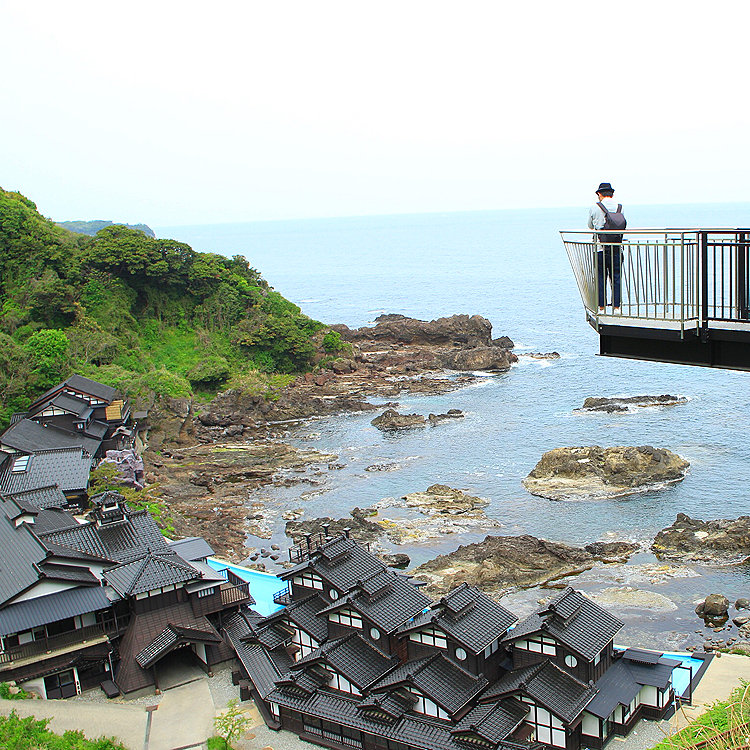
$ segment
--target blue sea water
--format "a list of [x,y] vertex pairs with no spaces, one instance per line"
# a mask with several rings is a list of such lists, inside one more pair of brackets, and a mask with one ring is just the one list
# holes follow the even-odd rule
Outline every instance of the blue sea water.
[[[502,525],[493,533],[525,533],[571,543],[624,538],[646,542],[682,512],[701,518],[728,518],[749,513],[750,463],[750,373],[598,357],[598,339],[586,320],[558,230],[584,228],[587,207],[569,208],[344,218],[206,226],[158,228],[156,233],[189,242],[196,250],[245,255],[274,287],[319,321],[360,326],[387,311],[427,319],[459,313],[479,314],[491,320],[495,336],[508,335],[516,342],[516,353],[558,351],[562,358],[552,361],[524,358],[506,374],[480,378],[470,387],[441,396],[400,398],[401,410],[425,413],[461,408],[467,418],[433,428],[388,435],[370,426],[371,414],[353,414],[317,420],[291,430],[290,439],[298,445],[337,454],[346,469],[322,476],[304,498],[299,485],[270,492],[278,508],[302,507],[306,516],[345,515],[350,508],[421,490],[437,481],[491,499],[487,513]],[[591,445],[652,445],[671,449],[691,461],[686,480],[661,490],[599,502],[554,502],[529,495],[520,484],[545,451],[560,446]],[[682,611],[689,601],[717,586],[730,597],[750,594],[747,567],[693,569],[690,576],[672,578],[653,589],[678,604],[678,612],[659,607],[646,630],[672,628],[683,633],[694,626]],[[630,227],[750,226],[750,204],[625,207]],[[619,414],[575,414],[587,396],[681,393],[690,399],[686,404]],[[409,548],[415,563],[483,536],[477,532]],[[398,471],[365,472],[367,465],[396,462]],[[646,557],[637,564],[655,564]],[[276,540],[282,542],[280,521]]]

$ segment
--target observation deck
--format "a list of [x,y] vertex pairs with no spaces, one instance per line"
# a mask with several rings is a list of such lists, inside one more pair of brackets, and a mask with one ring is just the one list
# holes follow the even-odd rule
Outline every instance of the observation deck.
[[[750,370],[750,267],[748,260],[750,229],[705,228],[697,229],[671,229],[638,229],[625,231],[621,242],[613,244],[602,243],[592,231],[562,231],[561,235],[571,264],[589,323],[599,334],[601,355],[743,370]],[[617,308],[613,303],[612,271],[617,269],[619,255],[621,303]],[[600,274],[605,283],[605,298],[599,298]]]

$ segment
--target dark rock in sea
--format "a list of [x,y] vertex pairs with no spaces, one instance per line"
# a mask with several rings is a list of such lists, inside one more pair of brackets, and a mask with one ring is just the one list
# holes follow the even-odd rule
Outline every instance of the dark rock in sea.
[[688,402],[686,397],[667,394],[657,395],[646,395],[627,397],[590,397],[586,398],[582,407],[576,411],[624,412],[636,407],[670,406]]
[[411,561],[410,558],[406,553],[383,553],[378,556],[387,566],[398,568],[407,568]]
[[584,549],[541,539],[528,535],[518,536],[488,536],[481,542],[461,546],[452,553],[441,555],[417,568],[414,572],[429,583],[428,590],[436,594],[446,593],[464,581],[488,591],[494,591],[515,587],[528,587],[586,570],[594,565],[594,557]]
[[492,339],[492,345],[495,346],[510,349],[514,348],[515,346],[514,342],[507,336],[502,336],[498,338]]
[[554,449],[545,453],[537,464],[522,483],[530,493],[555,500],[584,499],[600,499],[630,494],[683,479],[689,466],[688,462],[669,450],[647,446],[634,447],[624,446],[606,448],[592,446],[588,447],[569,447]]
[[632,543],[623,541],[607,542],[599,541],[585,546],[584,549],[596,558],[608,562],[625,562],[635,551],[639,549],[639,545]]
[[750,558],[750,516],[740,516],[735,520],[723,519],[704,521],[692,518],[686,514],[678,513],[675,523],[656,534],[651,550],[660,557],[686,559],[704,562],[723,563],[735,563],[744,561]]
[[385,463],[383,464],[376,464],[365,467],[365,471],[370,472],[385,472],[398,470],[401,466],[397,463]]
[[465,413],[458,409],[449,409],[447,413],[436,414],[430,413],[428,416],[428,420],[432,426],[444,420],[463,418]]
[[510,369],[511,365],[517,361],[517,357],[510,350],[499,347],[483,346],[474,348],[461,350],[446,355],[443,361],[445,367],[455,370],[482,371],[493,371],[504,372]]
[[492,346],[491,323],[481,316],[456,315],[429,321],[423,321],[396,314],[385,314],[377,317],[375,327],[364,327],[354,330],[342,325],[330,326],[335,330],[347,341],[374,340],[396,343],[428,345],[454,345],[471,347],[484,346]]
[[705,602],[699,602],[696,606],[694,611],[699,617],[703,617],[705,609]]
[[555,360],[560,358],[560,354],[554,350],[553,352],[539,353],[535,352],[527,353],[522,355],[522,356],[534,359],[543,360]]
[[741,627],[747,624],[750,620],[750,616],[738,616],[732,619],[733,624],[738,627]]
[[738,598],[734,605],[737,610],[744,609],[750,609],[750,601],[746,598]]
[[398,430],[425,426],[425,417],[418,414],[412,414],[402,415],[392,409],[388,409],[381,415],[372,420],[371,424],[381,430]]
[[703,618],[723,618],[727,617],[729,605],[729,600],[724,595],[718,594],[710,594],[704,599]]

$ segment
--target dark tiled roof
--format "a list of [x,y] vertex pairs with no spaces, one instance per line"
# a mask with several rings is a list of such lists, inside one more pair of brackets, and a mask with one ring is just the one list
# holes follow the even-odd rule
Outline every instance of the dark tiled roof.
[[88,401],[64,392],[58,394],[51,399],[49,405],[62,409],[75,415],[82,419],[88,418],[91,414],[93,410]]
[[40,535],[51,532],[75,527],[79,525],[74,516],[68,512],[60,508],[53,508],[37,511],[32,528],[37,535]]
[[[406,697],[395,691],[391,693],[379,694],[373,694],[366,697],[358,704],[357,709],[365,714],[376,715],[383,711],[388,717],[387,721],[392,722],[401,718],[404,714],[411,709],[416,699],[407,700]],[[379,720],[386,720],[385,717],[379,717]]]
[[511,697],[499,702],[484,704],[475,707],[458,723],[453,731],[454,736],[458,734],[474,734],[494,744],[506,740],[513,731],[521,724],[529,710],[527,706]]
[[19,632],[38,626],[79,615],[109,608],[111,604],[103,588],[99,586],[79,587],[69,589],[9,605],[0,610],[0,636]]
[[681,662],[662,658],[660,654],[652,652],[657,660],[649,663],[631,661],[625,657],[617,659],[597,682],[598,693],[585,709],[599,718],[607,718],[618,704],[628,705],[644,685],[650,685],[662,689],[666,687],[674,669]]
[[299,565],[283,573],[279,577],[286,580],[302,570],[312,569],[341,592],[347,592],[358,583],[387,568],[384,564],[351,539],[341,536],[325,544],[313,553],[310,559]]
[[111,564],[113,561],[69,547],[57,544],[45,538],[42,542],[44,546],[50,553],[51,557],[69,560],[84,561],[96,563],[107,563]]
[[[351,607],[359,612],[386,633],[392,633],[401,625],[423,611],[432,601],[407,579],[387,570],[383,573],[378,573],[378,593],[370,596],[359,586],[353,591],[329,605],[321,614]],[[382,585],[386,577],[390,580],[385,586]]]
[[31,456],[26,471],[15,472],[11,471],[12,461],[5,464],[0,472],[0,492],[10,494],[46,486],[57,484],[63,492],[86,490],[93,459],[90,454],[80,448],[60,448],[56,449],[38,451]]
[[112,645],[107,641],[101,641],[88,647],[55,657],[42,660],[37,660],[14,669],[2,672],[4,679],[22,682],[47,675],[74,666],[82,667],[90,665],[101,665],[112,651]]
[[73,374],[66,380],[50,389],[40,396],[31,404],[30,408],[33,408],[47,401],[55,394],[62,391],[67,386],[72,390],[92,396],[99,400],[105,401],[109,403],[116,398],[122,397],[116,389],[77,374]]
[[201,576],[196,570],[174,553],[159,554],[147,553],[144,557],[107,570],[105,576],[107,583],[123,596],[131,596],[157,589],[161,587],[183,583],[197,579]]
[[185,644],[196,642],[207,644],[216,644],[221,642],[221,638],[213,629],[205,630],[170,624],[134,657],[142,668],[147,669],[173,650]]
[[481,698],[482,702],[490,701],[503,696],[519,693],[526,695],[549,710],[565,722],[572,723],[588,705],[597,692],[596,688],[580,681],[560,668],[550,661],[544,661],[508,673],[495,682]]
[[109,426],[104,422],[96,420],[91,420],[85,427],[85,433],[95,439],[101,441],[107,433]]
[[181,557],[185,560],[189,562],[200,560],[213,555],[214,551],[203,537],[188,537],[183,539],[170,541],[168,546]]
[[311,664],[322,663],[329,665],[332,669],[341,674],[361,690],[366,688],[381,678],[398,664],[397,657],[391,657],[364,639],[357,632],[348,636],[328,642],[297,662],[291,669],[295,670],[304,669]]
[[462,669],[438,652],[437,654],[402,664],[371,687],[372,692],[386,691],[403,684],[411,685],[426,695],[452,714],[456,713],[487,686],[487,680],[483,677],[477,677]]
[[38,566],[49,554],[37,538],[29,529],[27,525],[23,524],[17,527],[4,512],[0,512],[0,606],[12,599],[35,583],[39,580]]
[[93,455],[98,449],[100,445],[100,440],[65,430],[52,425],[46,426],[32,420],[24,419],[9,427],[0,437],[0,444],[22,452],[33,453],[42,450],[69,447],[81,447]]
[[98,578],[86,567],[71,565],[67,565],[45,562],[40,565],[40,571],[43,577],[49,580],[62,581],[84,585],[101,586]]
[[100,526],[93,522],[77,525],[77,527],[40,535],[45,545],[49,542],[71,548],[100,558],[123,563],[142,558],[146,552],[169,553],[168,545],[155,522],[146,509],[137,511],[128,511],[126,522]]
[[47,486],[30,489],[14,493],[6,496],[17,502],[22,502],[41,510],[54,507],[62,508],[67,504],[67,500],[57,484],[52,484]]
[[320,643],[327,639],[328,629],[326,619],[317,615],[326,607],[326,602],[319,595],[315,594],[292,603],[274,615],[278,618],[288,619],[300,628],[308,633]]
[[292,664],[291,658],[284,652],[272,656],[262,645],[255,643],[247,643],[244,639],[252,633],[252,618],[248,618],[245,612],[238,612],[229,617],[224,623],[224,630],[238,657],[261,697],[265,698],[276,688],[275,681],[288,671]]
[[517,620],[516,616],[494,601],[476,588],[463,583],[444,597],[429,610],[415,617],[413,621],[406,623],[399,628],[399,632],[404,633],[428,627],[437,627],[476,654],[482,651],[495,640],[504,636],[511,625]]
[[566,589],[539,610],[518,624],[506,637],[506,641],[513,641],[528,635],[543,631],[591,662],[613,638],[623,626],[622,622],[579,592],[568,586]]
[[170,625],[217,634],[207,617],[197,616],[193,613],[191,604],[186,601],[143,613],[133,613],[127,629],[120,642],[119,649],[121,659],[115,681],[122,692],[126,693],[153,685],[153,676],[138,664],[135,657]]
[[282,646],[286,646],[292,641],[292,635],[279,625],[269,625],[258,630],[256,634],[252,638],[270,650],[274,650]]

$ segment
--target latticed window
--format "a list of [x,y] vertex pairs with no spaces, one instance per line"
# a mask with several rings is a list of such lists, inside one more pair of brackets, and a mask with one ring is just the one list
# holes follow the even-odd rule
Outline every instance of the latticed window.
[[527,639],[516,641],[514,645],[517,649],[525,650],[536,653],[542,653],[546,655],[556,655],[556,641],[552,638],[548,636],[538,634]]
[[329,613],[328,618],[330,622],[333,622],[350,627],[361,629],[363,628],[363,624],[361,616],[357,613],[350,609],[342,609],[341,611]]
[[411,633],[409,637],[411,641],[418,642],[423,644],[440,648],[447,649],[447,639],[445,633],[442,631],[433,628],[431,629],[426,629]]
[[293,577],[293,583],[300,586],[313,589],[320,590],[324,588],[322,579],[316,574],[308,572],[304,572]]

